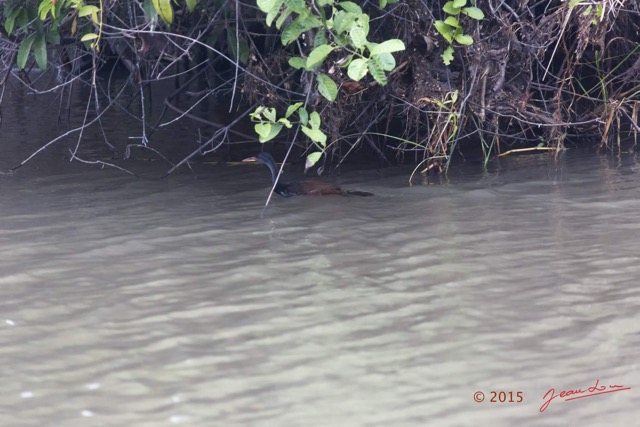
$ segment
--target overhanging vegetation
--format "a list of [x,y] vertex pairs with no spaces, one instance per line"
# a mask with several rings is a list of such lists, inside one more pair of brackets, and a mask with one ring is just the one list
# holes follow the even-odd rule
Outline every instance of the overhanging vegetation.
[[[614,0],[524,1],[457,0],[446,3],[412,0],[353,3],[328,0],[260,0],[252,2],[214,0],[164,1],[7,0],[1,6],[2,82],[14,79],[34,90],[27,72],[35,67],[57,70],[50,88],[62,94],[72,85],[90,85],[92,98],[85,126],[98,125],[100,116],[124,95],[137,97],[141,112],[140,146],[152,149],[154,124],[146,122],[144,88],[151,80],[175,79],[176,91],[164,101],[166,107],[178,113],[181,120],[193,120],[202,125],[207,140],[188,159],[236,142],[234,125],[251,114],[261,142],[281,138],[310,153],[308,167],[327,155],[340,162],[360,147],[368,147],[390,163],[401,157],[415,162],[423,170],[446,170],[454,150],[466,146],[480,147],[486,159],[515,147],[540,146],[561,150],[569,143],[591,143],[615,150],[624,136],[638,137],[640,92],[640,4],[635,1]],[[208,96],[226,100],[236,115],[231,123],[218,124],[191,111]],[[108,74],[117,63],[127,68],[128,83],[114,91]],[[176,97],[190,91],[189,105],[174,103]],[[34,154],[56,142],[52,140]],[[83,126],[73,131],[81,136]]]

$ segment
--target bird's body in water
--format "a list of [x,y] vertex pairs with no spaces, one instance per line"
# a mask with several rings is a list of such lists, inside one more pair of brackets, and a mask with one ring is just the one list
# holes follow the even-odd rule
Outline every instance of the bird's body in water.
[[284,182],[278,179],[278,171],[274,158],[268,153],[264,152],[255,156],[244,159],[243,162],[257,162],[265,165],[270,169],[272,177],[272,183],[278,181],[275,187],[274,192],[284,197],[288,197],[300,195],[340,195],[349,196],[347,195],[366,197],[374,195],[372,193],[357,191],[346,190],[336,185],[325,182],[309,180]]

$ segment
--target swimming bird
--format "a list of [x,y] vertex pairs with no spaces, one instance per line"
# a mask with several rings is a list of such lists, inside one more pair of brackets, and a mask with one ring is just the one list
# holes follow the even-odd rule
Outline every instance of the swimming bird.
[[[284,197],[288,197],[300,195],[330,195],[359,196],[364,197],[373,196],[373,193],[358,191],[346,190],[336,185],[321,181],[308,180],[283,182],[280,179],[275,186],[274,192]],[[255,156],[244,159],[243,162],[255,162],[263,164],[267,166],[271,172],[272,178],[272,184],[276,182],[278,176],[278,172],[274,158],[269,153],[263,152]]]

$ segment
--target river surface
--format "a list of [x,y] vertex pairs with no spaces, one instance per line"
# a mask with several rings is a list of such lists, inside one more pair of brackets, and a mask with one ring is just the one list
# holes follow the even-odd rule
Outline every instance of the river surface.
[[[63,159],[70,141],[54,146],[14,173],[0,175],[0,357],[1,375],[0,426],[217,426],[348,427],[633,425],[639,419],[640,367],[640,163],[633,152],[617,157],[571,150],[557,161],[545,155],[504,158],[484,172],[478,165],[463,165],[438,184],[407,186],[410,169],[344,170],[340,180],[345,187],[374,192],[376,197],[276,197],[262,216],[270,176],[264,167],[203,164],[159,180],[169,167],[161,161],[131,160],[119,163],[143,177]],[[5,171],[64,129],[56,129],[57,103],[27,103],[18,117],[4,104],[0,169]],[[122,128],[117,116],[105,118],[104,126],[123,138],[139,134],[139,127]],[[79,154],[98,159],[102,153],[82,146]],[[296,176],[300,165],[287,168],[287,176]],[[572,389],[568,396],[550,398]]]

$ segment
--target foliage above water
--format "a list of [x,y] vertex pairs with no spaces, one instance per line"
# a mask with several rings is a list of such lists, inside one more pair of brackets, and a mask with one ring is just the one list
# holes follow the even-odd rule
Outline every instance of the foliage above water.
[[[588,140],[613,147],[623,133],[637,134],[640,103],[640,4],[634,3],[556,0],[538,4],[509,0],[497,4],[483,0],[454,0],[446,2],[407,0],[381,0],[377,3],[328,0],[248,0],[244,3],[219,0],[7,0],[1,4],[2,81],[14,80],[38,92],[44,89],[31,83],[29,72],[35,67],[56,74],[47,88],[62,93],[74,84],[90,86],[86,123],[70,132],[79,136],[71,157],[76,160],[85,126],[100,124],[100,115],[112,108],[138,103],[137,114],[141,122],[139,143],[118,147],[128,158],[134,145],[149,149],[162,124],[149,123],[144,89],[155,80],[173,78],[177,90],[163,101],[165,106],[179,116],[165,120],[183,120],[199,124],[192,135],[193,156],[251,139],[235,129],[241,118],[250,116],[260,143],[282,140],[308,155],[308,165],[329,157],[341,159],[364,145],[389,162],[408,158],[424,170],[445,170],[456,147],[479,146],[486,159],[517,146],[563,148],[565,144]],[[235,116],[222,124],[195,111],[195,107],[210,99],[227,104]],[[116,87],[110,77],[115,67],[127,69],[129,80]]]

